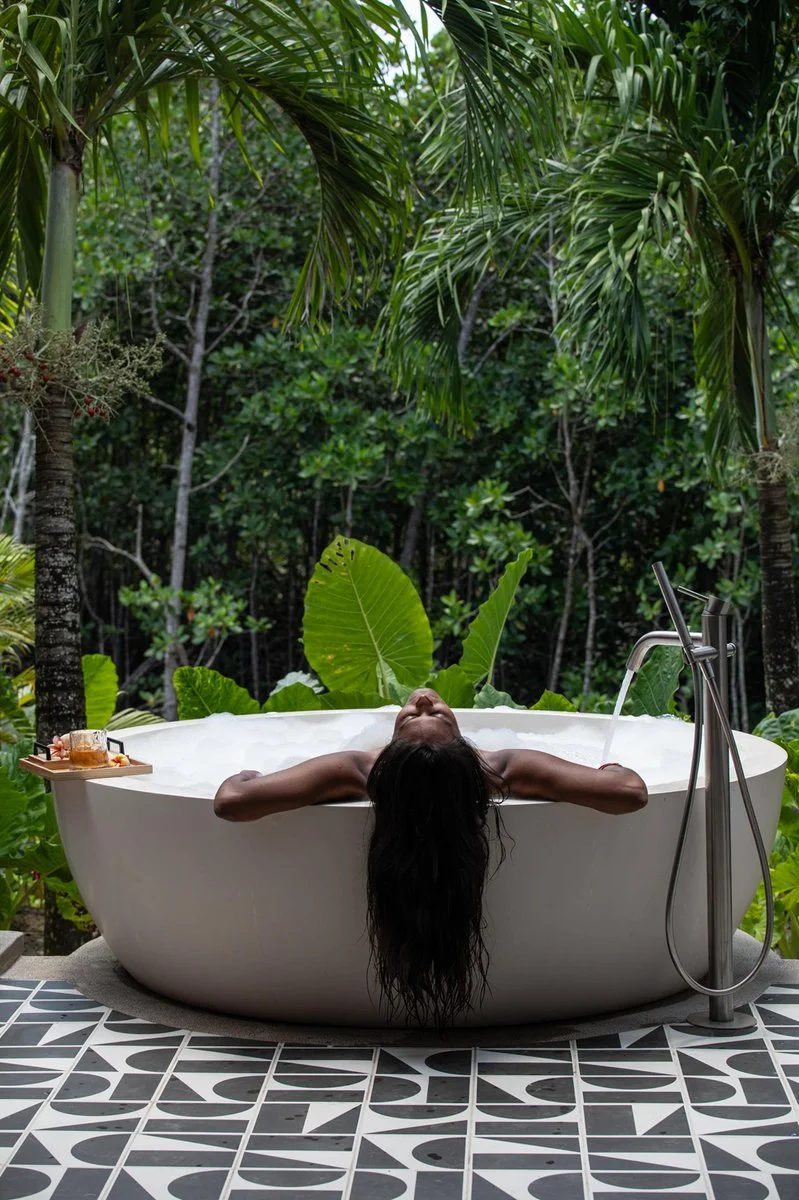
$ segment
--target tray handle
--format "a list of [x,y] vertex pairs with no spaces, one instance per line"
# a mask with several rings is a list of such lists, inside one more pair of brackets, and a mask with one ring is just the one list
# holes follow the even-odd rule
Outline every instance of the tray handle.
[[43,752],[47,761],[51,761],[51,753],[49,748],[49,744],[44,742],[34,741],[34,753]]
[[124,744],[121,740],[109,737],[107,737],[107,743],[109,750],[112,744],[118,746],[120,755],[125,753]]

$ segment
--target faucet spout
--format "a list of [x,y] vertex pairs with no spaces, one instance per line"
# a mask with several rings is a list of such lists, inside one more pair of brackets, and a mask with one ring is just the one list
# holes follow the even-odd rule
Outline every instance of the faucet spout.
[[[652,631],[641,636],[633,647],[628,658],[626,666],[627,670],[635,674],[640,670],[650,650],[657,646],[673,646],[682,647],[682,642],[679,634],[673,630],[665,631]],[[695,646],[701,645],[703,640],[702,634],[698,632],[690,632],[690,638]]]

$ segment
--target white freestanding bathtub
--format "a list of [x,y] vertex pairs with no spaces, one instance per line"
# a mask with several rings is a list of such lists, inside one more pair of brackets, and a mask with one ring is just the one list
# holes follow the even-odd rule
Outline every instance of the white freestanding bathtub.
[[[192,1006],[267,1020],[360,1026],[386,1024],[376,988],[369,979],[369,951],[365,931],[365,849],[372,821],[370,802],[334,803],[271,816],[255,823],[227,823],[214,816],[211,799],[144,789],[139,778],[56,783],[56,811],[69,863],[83,896],[111,950],[131,975],[147,988]],[[509,857],[487,884],[485,898],[490,992],[463,1024],[488,1025],[567,1019],[643,1005],[684,988],[669,958],[664,931],[666,894],[686,788],[685,777],[650,788],[649,804],[639,812],[617,817],[566,804],[508,799],[501,810],[508,837]],[[707,968],[704,795],[697,796],[678,896],[675,926],[685,966],[700,979]],[[772,846],[778,821],[786,754],[769,741],[740,734],[739,740],[764,841]],[[734,784],[732,818],[734,919],[741,920],[759,883],[757,860],[737,788]],[[459,711],[462,732],[493,726],[547,734],[570,722],[608,722],[604,716],[520,711]],[[156,761],[168,751],[175,724],[125,731],[126,747],[136,756]],[[308,724],[310,757],[317,723],[332,720],[334,713],[301,713]],[[280,721],[280,714],[235,718],[250,722]]]

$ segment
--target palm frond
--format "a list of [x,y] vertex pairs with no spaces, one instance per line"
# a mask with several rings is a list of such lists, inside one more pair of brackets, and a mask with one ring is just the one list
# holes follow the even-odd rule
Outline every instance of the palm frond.
[[749,352],[747,346],[746,318],[741,290],[719,264],[719,270],[711,286],[707,286],[695,312],[694,327],[694,352],[699,383],[703,390],[706,422],[705,447],[709,462],[715,466],[722,464],[732,449],[753,450],[757,448],[756,429],[756,409]]
[[535,22],[540,19],[533,7],[493,0],[425,0],[442,22],[450,38],[456,60],[442,80],[431,80],[438,95],[425,121],[424,164],[433,172],[453,173],[458,189],[470,198],[489,196],[493,202],[501,197],[508,174],[529,184],[535,173],[536,159],[552,150],[561,129],[564,110],[564,77],[552,71],[550,54],[535,33]]
[[[28,277],[35,283],[40,269],[44,187],[42,134],[49,128],[60,156],[104,135],[110,140],[114,117],[125,112],[135,115],[148,154],[151,128],[165,147],[168,143],[171,89],[180,84],[186,91],[194,150],[198,153],[199,85],[214,78],[220,85],[225,110],[246,157],[241,118],[248,111],[274,135],[276,106],[282,109],[302,132],[314,157],[320,188],[320,224],[291,310],[294,317],[320,311],[331,297],[345,295],[353,277],[396,247],[405,212],[406,173],[391,126],[372,116],[388,49],[395,50],[401,26],[408,21],[402,4],[376,0],[333,0],[321,11],[298,0],[250,0],[218,4],[205,0],[127,0],[121,6],[106,0],[76,6],[66,0],[47,0],[39,4],[11,4],[0,15],[0,41],[6,70],[0,88],[0,116],[6,122],[3,155],[0,199],[15,202],[0,205],[0,279],[4,276],[16,244],[23,246]],[[20,207],[15,200],[23,196],[33,201]]]
[[16,542],[9,536],[0,534],[0,655],[12,654],[17,650],[33,644],[34,634],[33,592],[34,584],[34,557],[32,548]]
[[520,197],[507,197],[503,204],[472,211],[452,211],[423,227],[412,250],[403,259],[396,272],[390,300],[381,318],[382,339],[398,388],[415,397],[436,417],[463,426],[469,424],[468,403],[469,374],[462,361],[460,345],[464,313],[474,292],[487,271],[494,270],[500,273],[529,250],[542,228],[541,214]]

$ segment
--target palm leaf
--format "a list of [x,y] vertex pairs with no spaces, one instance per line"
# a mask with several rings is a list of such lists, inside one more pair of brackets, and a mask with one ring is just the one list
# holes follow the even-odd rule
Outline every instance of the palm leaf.
[[11,653],[33,644],[34,634],[33,592],[34,580],[34,557],[32,548],[15,542],[9,535],[0,535],[0,655]]
[[532,250],[541,232],[543,218],[524,197],[507,196],[502,203],[477,210],[451,210],[424,224],[411,251],[404,257],[395,274],[390,300],[381,318],[381,336],[399,388],[418,398],[433,415],[468,426],[469,373],[462,359],[460,344],[463,316],[476,286],[489,268],[501,274],[504,268]]
[[215,4],[207,0],[169,0],[76,6],[53,0],[39,5],[9,5],[0,14],[0,32],[7,69],[0,92],[2,162],[0,174],[0,279],[5,277],[18,241],[23,246],[27,276],[34,288],[39,278],[45,193],[41,133],[51,128],[58,154],[64,154],[68,140],[110,138],[114,117],[132,111],[148,152],[150,126],[156,129],[160,145],[168,145],[169,89],[181,84],[188,98],[193,149],[198,150],[199,93],[203,80],[217,79],[225,95],[224,107],[241,142],[241,113],[248,112],[273,133],[279,106],[302,132],[314,157],[320,188],[320,221],[291,311],[292,316],[320,313],[330,298],[346,295],[356,274],[374,276],[382,256],[396,248],[405,209],[398,197],[405,183],[406,168],[397,150],[395,129],[370,115],[371,93],[386,86],[382,74],[388,39],[396,43],[404,9],[378,0],[333,0],[323,15],[296,0],[249,0],[242,4]]

